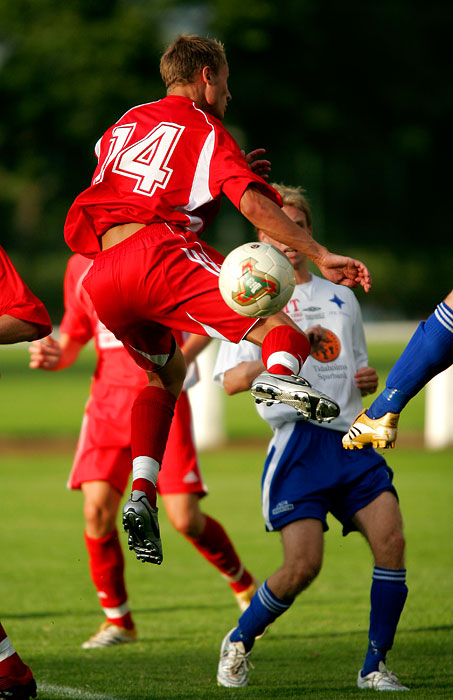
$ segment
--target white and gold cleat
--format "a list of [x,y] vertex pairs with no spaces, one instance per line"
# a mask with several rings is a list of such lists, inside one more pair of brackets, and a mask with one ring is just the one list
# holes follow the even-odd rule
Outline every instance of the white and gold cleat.
[[82,649],[89,649],[113,646],[137,641],[137,634],[135,628],[131,630],[121,627],[110,622],[106,621],[100,627],[98,631],[82,644]]
[[364,447],[385,448],[394,448],[397,436],[397,428],[400,414],[388,412],[381,417],[376,419],[370,419],[366,413],[367,409],[363,409],[359,414],[350,428],[348,433],[342,438],[342,444],[345,449],[361,449]]

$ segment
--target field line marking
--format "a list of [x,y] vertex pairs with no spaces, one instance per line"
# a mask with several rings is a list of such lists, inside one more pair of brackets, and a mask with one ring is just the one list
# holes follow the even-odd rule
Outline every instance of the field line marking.
[[58,698],[76,698],[79,700],[125,700],[117,697],[106,696],[105,694],[93,693],[75,688],[44,683],[37,681],[38,691],[46,692],[54,695]]

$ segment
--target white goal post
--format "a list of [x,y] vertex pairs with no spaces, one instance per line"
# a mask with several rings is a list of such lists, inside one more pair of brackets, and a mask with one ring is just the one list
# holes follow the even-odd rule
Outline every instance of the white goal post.
[[223,389],[213,381],[213,372],[220,341],[212,340],[197,357],[197,362],[200,378],[197,384],[189,389],[188,393],[192,411],[194,436],[196,448],[200,450],[215,448],[225,442],[224,415],[224,404]]
[[453,445],[453,366],[436,376],[427,384],[425,392],[425,416],[424,437],[425,445],[429,450],[442,449],[447,447]]

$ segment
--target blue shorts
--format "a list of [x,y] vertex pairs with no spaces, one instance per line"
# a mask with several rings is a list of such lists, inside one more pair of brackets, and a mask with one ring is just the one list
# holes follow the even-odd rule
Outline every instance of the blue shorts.
[[328,530],[326,519],[328,511],[343,524],[343,535],[357,529],[351,521],[354,514],[373,500],[383,491],[390,491],[398,498],[396,491],[392,484],[393,473],[381,455],[371,448],[350,451],[342,447],[342,433],[301,421],[287,424],[276,430],[269,447],[262,478],[262,507],[267,531],[280,530],[289,523],[299,519],[312,518],[322,520],[324,531]]

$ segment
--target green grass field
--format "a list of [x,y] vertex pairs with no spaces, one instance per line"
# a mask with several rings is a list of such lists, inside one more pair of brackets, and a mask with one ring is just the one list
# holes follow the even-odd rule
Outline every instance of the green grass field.
[[[0,617],[15,647],[34,671],[41,700],[67,698],[94,700],[165,700],[243,697],[248,698],[344,700],[362,695],[354,683],[366,649],[372,560],[365,544],[357,533],[343,538],[333,518],[326,536],[325,564],[319,577],[254,648],[249,687],[237,690],[217,689],[215,679],[219,646],[224,634],[235,625],[239,612],[227,585],[186,541],[171,529],[162,511],[161,520],[165,561],[161,567],[141,564],[125,549],[129,595],[140,637],[138,645],[86,651],[79,646],[103,621],[88,571],[84,542],[81,495],[64,490],[92,366],[92,351],[88,348],[76,367],[55,376],[26,370],[26,351],[22,348],[0,350],[2,529],[0,592]],[[423,396],[414,400],[402,417],[401,446],[385,455],[392,466],[405,520],[409,595],[389,663],[417,700],[453,698],[453,641],[452,548],[453,450],[428,453],[421,446]],[[282,561],[278,534],[265,534],[260,509],[259,484],[268,428],[250,410],[250,398],[245,396],[227,398],[227,428],[230,441],[223,449],[201,453],[201,465],[211,492],[202,507],[225,525],[245,562],[257,577],[264,580]],[[370,350],[370,363],[384,374],[401,347],[377,347]]]

